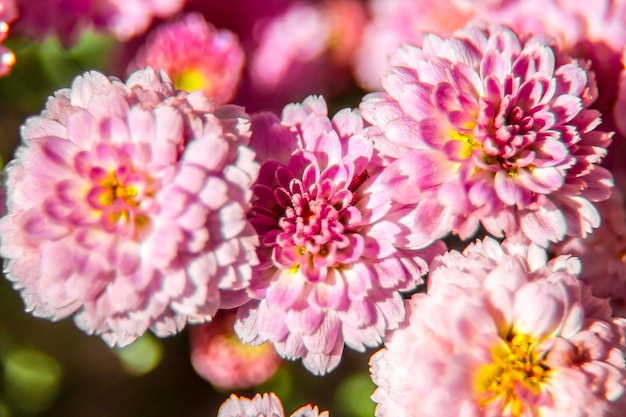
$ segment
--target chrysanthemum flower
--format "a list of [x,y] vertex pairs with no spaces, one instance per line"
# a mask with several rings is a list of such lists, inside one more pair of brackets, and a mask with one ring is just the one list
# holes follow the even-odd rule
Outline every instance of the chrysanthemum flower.
[[242,343],[236,335],[233,328],[237,310],[220,310],[210,323],[200,325],[190,326],[191,361],[194,368],[199,375],[215,386],[225,390],[246,389],[252,388],[270,379],[275,373],[282,362],[281,358],[277,355],[271,344],[267,343],[257,346],[252,346]]
[[11,70],[15,62],[15,55],[6,47],[2,44],[7,38],[9,30],[9,24],[15,20],[17,16],[17,9],[13,0],[0,0],[0,77],[7,75]]
[[90,29],[115,35],[118,40],[124,41],[130,38],[144,33],[154,18],[166,18],[175,14],[182,8],[186,0],[16,0],[19,9],[20,17],[16,23],[17,29],[23,36],[42,38],[50,36],[57,36],[65,43],[69,44],[77,40],[85,30]]
[[604,300],[594,299],[575,277],[580,267],[574,258],[558,257],[533,270],[523,256],[509,253],[494,240],[488,238],[468,247],[462,254],[454,251],[437,258],[431,265],[429,294],[417,294],[407,301],[407,318],[402,327],[390,334],[384,348],[373,355],[370,363],[373,380],[378,387],[372,397],[377,403],[376,417],[489,417],[498,416],[517,417],[622,416],[626,402],[624,388],[626,373],[624,358],[626,319],[610,318],[610,310]]
[[[239,397],[233,394],[223,403],[218,412],[217,417],[283,417],[285,416],[281,400],[273,393],[261,395],[257,394],[251,399],[243,397]],[[329,417],[328,410],[320,413],[317,406],[306,405],[300,408],[293,413],[290,417]]]
[[[545,38],[537,37],[522,41],[506,27],[471,27],[446,40],[434,35],[427,35],[422,48],[407,45],[397,51],[383,80],[386,92],[367,95],[361,105],[364,118],[380,128],[386,136],[378,139],[377,146],[388,160],[387,182],[393,191],[392,198],[405,203],[418,203],[415,218],[416,225],[447,221],[450,229],[464,240],[474,234],[480,222],[491,234],[498,236],[520,234],[541,246],[561,240],[566,236],[583,236],[599,225],[600,218],[592,202],[608,199],[612,185],[612,176],[607,170],[598,166],[606,152],[611,134],[596,130],[601,114],[589,108],[596,94],[593,74],[581,63],[561,54]],[[428,207],[435,216],[424,216],[422,207]]]
[[204,94],[177,92],[168,78],[149,69],[134,73],[125,84],[93,71],[77,78],[70,89],[61,89],[50,99],[41,115],[28,120],[22,129],[23,142],[5,171],[8,214],[0,220],[0,254],[6,259],[5,274],[21,292],[27,308],[37,316],[57,320],[75,313],[76,324],[87,332],[100,334],[109,345],[126,345],[150,328],[160,337],[178,332],[187,321],[202,322],[211,319],[219,307],[230,307],[220,294],[220,290],[239,290],[247,284],[257,239],[245,216],[258,168],[248,147],[250,121],[240,108],[231,106],[214,110]]
[[407,209],[403,205],[391,203],[387,188],[380,184],[375,152],[358,113],[345,108],[329,120],[325,100],[310,96],[301,104],[290,105],[284,108],[282,122],[272,114],[261,114],[253,118],[251,145],[263,163],[254,191],[253,207],[248,217],[258,232],[261,243],[258,251],[260,263],[254,270],[248,293],[253,300],[240,308],[235,330],[243,340],[254,344],[271,341],[281,356],[292,359],[303,357],[304,366],[316,374],[325,374],[338,364],[345,344],[360,351],[380,343],[386,331],[397,326],[404,316],[403,303],[398,291],[411,290],[420,282],[426,266],[425,259],[443,250],[440,243],[423,250],[407,250],[408,246],[424,248],[433,242],[428,228],[412,232],[401,222]]
[[228,102],[236,92],[245,58],[244,53],[235,34],[226,30],[218,30],[199,14],[189,14],[178,21],[164,24],[158,27],[149,35],[148,39],[128,68],[127,73],[149,66],[163,70],[170,76],[178,89],[189,91],[201,90],[218,105]]
[[[483,11],[478,17],[482,21],[509,25],[517,34],[545,34],[554,38],[559,42],[560,50],[578,59],[590,61],[590,68],[595,72],[598,91],[597,99],[592,106],[602,113],[602,130],[616,130],[626,139],[626,134],[620,117],[612,113],[618,97],[619,72],[621,68],[620,58],[626,45],[626,0],[599,0],[593,3],[576,0],[519,0],[506,2],[501,8]],[[616,138],[615,145],[624,139]]]

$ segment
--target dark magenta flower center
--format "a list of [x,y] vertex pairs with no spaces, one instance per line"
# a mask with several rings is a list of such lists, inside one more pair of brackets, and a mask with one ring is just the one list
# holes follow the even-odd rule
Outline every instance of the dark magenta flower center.
[[291,198],[291,205],[285,208],[284,214],[279,220],[279,225],[283,232],[277,236],[276,243],[282,246],[289,245],[294,245],[311,254],[318,254],[325,251],[325,247],[329,244],[333,244],[339,247],[345,247],[347,239],[344,235],[344,226],[340,220],[340,212],[344,207],[344,202],[336,201],[334,185],[328,181],[322,184],[312,184],[307,191],[303,190],[302,183],[300,179],[295,179],[291,182],[289,191],[283,189],[285,193],[289,193]]

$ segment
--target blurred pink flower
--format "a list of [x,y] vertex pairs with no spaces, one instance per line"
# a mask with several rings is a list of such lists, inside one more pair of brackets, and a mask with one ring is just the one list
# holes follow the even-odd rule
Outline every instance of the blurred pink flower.
[[516,2],[515,0],[373,0],[368,3],[372,18],[364,31],[363,40],[356,53],[353,68],[357,81],[365,88],[371,90],[380,90],[382,87],[380,79],[384,73],[387,66],[387,59],[398,47],[405,43],[421,45],[424,33],[434,33],[444,37],[450,36],[454,31],[463,27],[475,16],[484,10],[496,10],[501,3]]
[[594,294],[599,297],[609,298],[615,316],[626,317],[626,205],[622,191],[616,187],[609,199],[598,204],[598,208],[602,221],[601,226],[585,238],[569,238],[552,248],[557,254],[572,255],[582,259],[582,271],[580,278],[591,286]]
[[406,45],[395,52],[383,81],[386,92],[368,94],[360,105],[364,118],[381,129],[385,135],[376,140],[377,146],[389,161],[385,182],[392,188],[392,198],[405,204],[416,204],[415,225],[446,223],[453,232],[466,239],[474,234],[480,222],[491,234],[498,236],[520,234],[543,247],[569,236],[583,236],[599,225],[600,219],[593,203],[608,198],[612,185],[612,176],[607,170],[598,166],[605,154],[612,134],[596,130],[600,120],[599,111],[589,109],[596,96],[593,74],[578,62],[561,53],[543,37],[535,37],[523,42],[509,29],[498,26],[481,27],[475,26],[455,33],[449,40],[431,34],[426,36],[422,48]]
[[[243,397],[239,397],[233,394],[223,403],[218,412],[217,417],[285,417],[281,400],[273,393],[261,395],[257,394],[251,399]],[[329,417],[328,410],[320,413],[317,406],[307,405],[296,410],[290,417]]]
[[127,69],[128,73],[149,66],[163,70],[171,77],[176,88],[187,91],[202,90],[217,105],[224,104],[232,99],[238,86],[245,57],[236,35],[226,30],[218,30],[199,14],[187,14],[181,20],[160,25],[150,33],[147,40]]
[[620,134],[616,137],[611,146],[605,162],[606,166],[613,171],[624,169],[624,162],[623,155],[626,154],[626,48],[620,59],[621,65],[617,88],[617,96],[612,116],[616,122],[616,128]]
[[154,18],[167,18],[180,11],[186,0],[16,0],[19,9],[20,17],[16,24],[16,29],[24,36],[42,39],[49,36],[58,36],[65,44],[70,44],[76,41],[85,30],[92,29],[102,32],[111,33],[120,41],[125,41],[133,37],[144,33]]
[[2,44],[6,39],[8,35],[10,24],[18,17],[17,9],[14,0],[0,0],[0,77],[7,75],[11,70],[15,62],[15,55],[6,47]]
[[382,88],[380,78],[385,72],[389,55],[404,43],[421,44],[423,32],[427,31],[437,33],[444,36],[450,35],[453,31],[465,25],[470,16],[465,12],[451,7],[451,0],[427,0],[423,1],[409,0],[372,0],[369,4],[370,11],[373,17],[365,30],[362,43],[356,53],[354,68],[355,76],[360,85],[369,90],[378,90]]
[[258,36],[263,24],[284,12],[287,8],[297,0],[264,0],[260,1],[240,0],[186,0],[184,8],[185,11],[199,12],[209,21],[217,27],[227,29],[237,34],[244,45],[250,46]]
[[243,99],[254,108],[268,109],[281,108],[287,103],[301,100],[310,94],[335,95],[344,90],[350,81],[349,64],[355,49],[360,42],[366,17],[363,5],[355,0],[329,0],[320,2],[302,1],[293,2],[284,12],[260,24],[255,46],[250,53],[249,72],[248,83],[243,91]]
[[417,294],[407,301],[407,317],[403,325],[388,336],[385,347],[373,355],[370,362],[372,377],[378,387],[372,397],[377,404],[376,417],[491,417],[498,416],[521,417],[539,416],[570,417],[621,416],[626,402],[624,391],[626,373],[624,358],[626,319],[611,318],[607,303],[591,296],[576,277],[580,265],[574,258],[557,257],[532,270],[524,256],[511,253],[491,238],[471,244],[462,254],[452,251],[434,260],[430,270],[428,294]]
[[[338,366],[345,344],[358,351],[378,345],[387,330],[395,328],[404,316],[403,303],[398,291],[413,290],[425,272],[427,259],[444,250],[441,242],[427,248],[433,241],[428,229],[421,229],[409,238],[409,229],[402,222],[406,209],[403,205],[391,203],[387,188],[380,184],[374,149],[358,112],[344,108],[329,121],[325,99],[311,96],[302,103],[285,106],[281,123],[275,115],[267,113],[253,116],[251,145],[263,163],[254,191],[253,207],[248,217],[258,232],[261,245],[258,250],[260,265],[254,269],[248,293],[253,300],[240,308],[235,330],[244,342],[260,343],[270,340],[281,356],[291,359],[302,358],[306,368],[317,374],[323,374]],[[407,250],[412,247],[426,250]]]
[[266,343],[259,346],[250,346],[242,343],[236,335],[233,328],[236,316],[236,310],[220,310],[210,323],[200,325],[190,326],[191,360],[193,366],[197,373],[215,386],[225,390],[248,389],[265,382],[273,376],[282,362],[271,344]]
[[245,217],[258,168],[248,147],[250,121],[240,108],[232,106],[214,109],[204,94],[177,92],[167,77],[149,69],[135,72],[125,83],[92,71],[76,78],[71,88],[59,90],[49,100],[43,114],[29,119],[22,128],[23,143],[5,171],[8,214],[0,220],[0,254],[6,259],[5,274],[21,292],[27,309],[37,316],[57,320],[76,313],[75,322],[84,332],[100,334],[109,345],[126,345],[150,328],[160,337],[176,333],[188,322],[203,322],[211,319],[219,307],[230,308],[227,291],[243,289],[250,276],[250,264],[256,262],[255,249],[257,237]]

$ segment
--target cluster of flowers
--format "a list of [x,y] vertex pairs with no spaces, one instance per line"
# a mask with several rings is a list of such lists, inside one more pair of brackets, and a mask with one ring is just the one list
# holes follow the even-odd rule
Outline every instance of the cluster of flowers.
[[[71,87],[55,92],[40,115],[28,119],[22,127],[22,144],[4,171],[7,213],[0,221],[0,254],[5,260],[5,271],[33,315],[55,320],[73,316],[78,328],[101,336],[110,346],[125,346],[149,330],[161,337],[178,333],[188,324],[223,322],[243,342],[257,346],[268,342],[283,359],[299,359],[315,375],[330,372],[339,364],[345,347],[360,351],[385,344],[370,360],[377,416],[622,416],[626,405],[626,256],[626,224],[620,156],[625,126],[626,86],[619,85],[626,36],[626,2],[605,0],[601,10],[585,1],[462,1],[372,0],[373,17],[367,28],[361,2],[295,2],[278,11],[248,10],[251,15],[276,14],[264,27],[251,56],[232,32],[217,30],[196,13],[152,31],[128,65],[127,81],[93,71],[77,77]],[[362,85],[375,91],[363,96],[358,109],[344,108],[330,118],[325,98],[316,95],[283,107],[281,116],[246,105],[279,90],[279,102],[323,68],[334,70],[352,64]],[[86,16],[124,39],[147,25],[149,17],[176,12],[183,2],[102,0],[58,32],[71,39]],[[266,395],[247,400],[233,396],[219,410],[219,417],[285,415],[278,397]],[[203,368],[204,349],[193,353],[198,371],[228,386],[229,375],[244,367],[229,355],[219,361],[233,366]],[[447,250],[443,239],[452,234],[467,242],[482,234],[492,235],[473,241],[463,251]],[[275,369],[279,360],[261,353],[252,359],[257,368]],[[353,48],[355,26],[364,32],[360,47],[347,63],[345,51]],[[248,91],[234,102],[246,58]],[[315,406],[297,410],[291,417],[324,417]],[[195,326],[193,338],[206,341],[216,328]],[[262,381],[263,369],[253,369],[243,386]],[[407,31],[425,24],[432,34]],[[344,44],[332,38],[341,26]]]

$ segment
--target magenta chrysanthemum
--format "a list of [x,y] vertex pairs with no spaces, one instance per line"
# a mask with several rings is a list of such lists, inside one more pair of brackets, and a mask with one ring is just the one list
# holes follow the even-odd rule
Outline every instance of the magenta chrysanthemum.
[[491,417],[498,416],[517,417],[622,416],[625,404],[626,369],[624,359],[626,320],[611,317],[607,301],[594,298],[576,277],[581,265],[574,258],[559,257],[531,268],[526,254],[511,252],[491,238],[468,247],[462,254],[454,251],[437,258],[431,265],[429,294],[417,294],[407,302],[407,318],[403,326],[391,334],[386,341],[386,347],[373,355],[370,363],[373,380],[378,387],[372,397],[377,404],[376,417]]
[[[440,244],[421,250],[406,250],[407,246],[419,246],[416,240],[408,241],[409,230],[401,222],[406,210],[404,206],[391,203],[387,189],[378,183],[379,173],[372,144],[367,137],[359,114],[345,108],[329,121],[325,100],[310,96],[302,104],[286,106],[281,123],[275,115],[264,114],[253,117],[253,133],[251,145],[263,163],[254,191],[253,207],[248,217],[258,232],[261,243],[259,250],[260,265],[255,268],[248,292],[253,301],[240,308],[236,331],[244,341],[256,343],[271,341],[281,356],[292,359],[302,357],[304,365],[314,373],[324,374],[338,365],[345,344],[359,351],[379,344],[386,331],[395,327],[404,316],[403,303],[398,291],[411,290],[420,282],[426,266],[424,259],[441,250]],[[427,247],[434,240],[422,235],[419,247]]]
[[[218,412],[217,417],[285,417],[285,415],[281,401],[274,393],[259,395],[261,394],[257,394],[251,399],[243,397],[239,397],[233,394],[223,403]],[[317,406],[306,405],[300,408],[293,413],[290,417],[329,417],[328,411],[320,412]]]
[[[594,77],[582,64],[560,53],[543,38],[537,37],[523,42],[508,28],[494,26],[486,28],[475,27],[460,31],[447,41],[435,35],[427,35],[422,48],[406,46],[397,51],[383,80],[386,92],[367,95],[360,107],[365,119],[380,127],[386,136],[378,139],[377,146],[390,162],[386,180],[393,191],[392,198],[405,203],[417,203],[415,224],[442,222],[463,239],[472,236],[480,223],[491,233],[498,236],[519,234],[544,247],[567,236],[583,236],[599,225],[600,219],[593,203],[608,198],[612,184],[612,174],[598,166],[610,141],[610,133],[595,130],[600,122],[600,113],[589,108],[595,97]],[[422,215],[425,206],[436,213],[435,217]]]
[[22,130],[23,143],[5,172],[8,214],[0,220],[0,254],[4,257],[7,276],[21,292],[27,308],[36,315],[56,320],[76,313],[75,322],[85,331],[100,334],[109,344],[125,345],[150,328],[159,336],[175,333],[189,321],[200,322],[210,320],[220,306],[220,290],[239,290],[245,286],[250,274],[250,263],[256,262],[255,249],[257,239],[245,216],[258,170],[253,154],[246,146],[249,139],[249,120],[240,108],[232,106],[214,110],[204,95],[177,92],[165,76],[148,69],[137,72],[124,83],[95,72],[78,77],[70,89],[60,90],[49,100],[43,114],[28,120]]
[[128,73],[149,66],[163,70],[170,76],[178,89],[190,91],[201,90],[218,105],[228,102],[234,96],[240,79],[245,57],[236,35],[228,30],[218,30],[199,14],[188,14],[183,19],[157,27],[150,35],[146,43],[139,51],[135,59],[129,66]]

